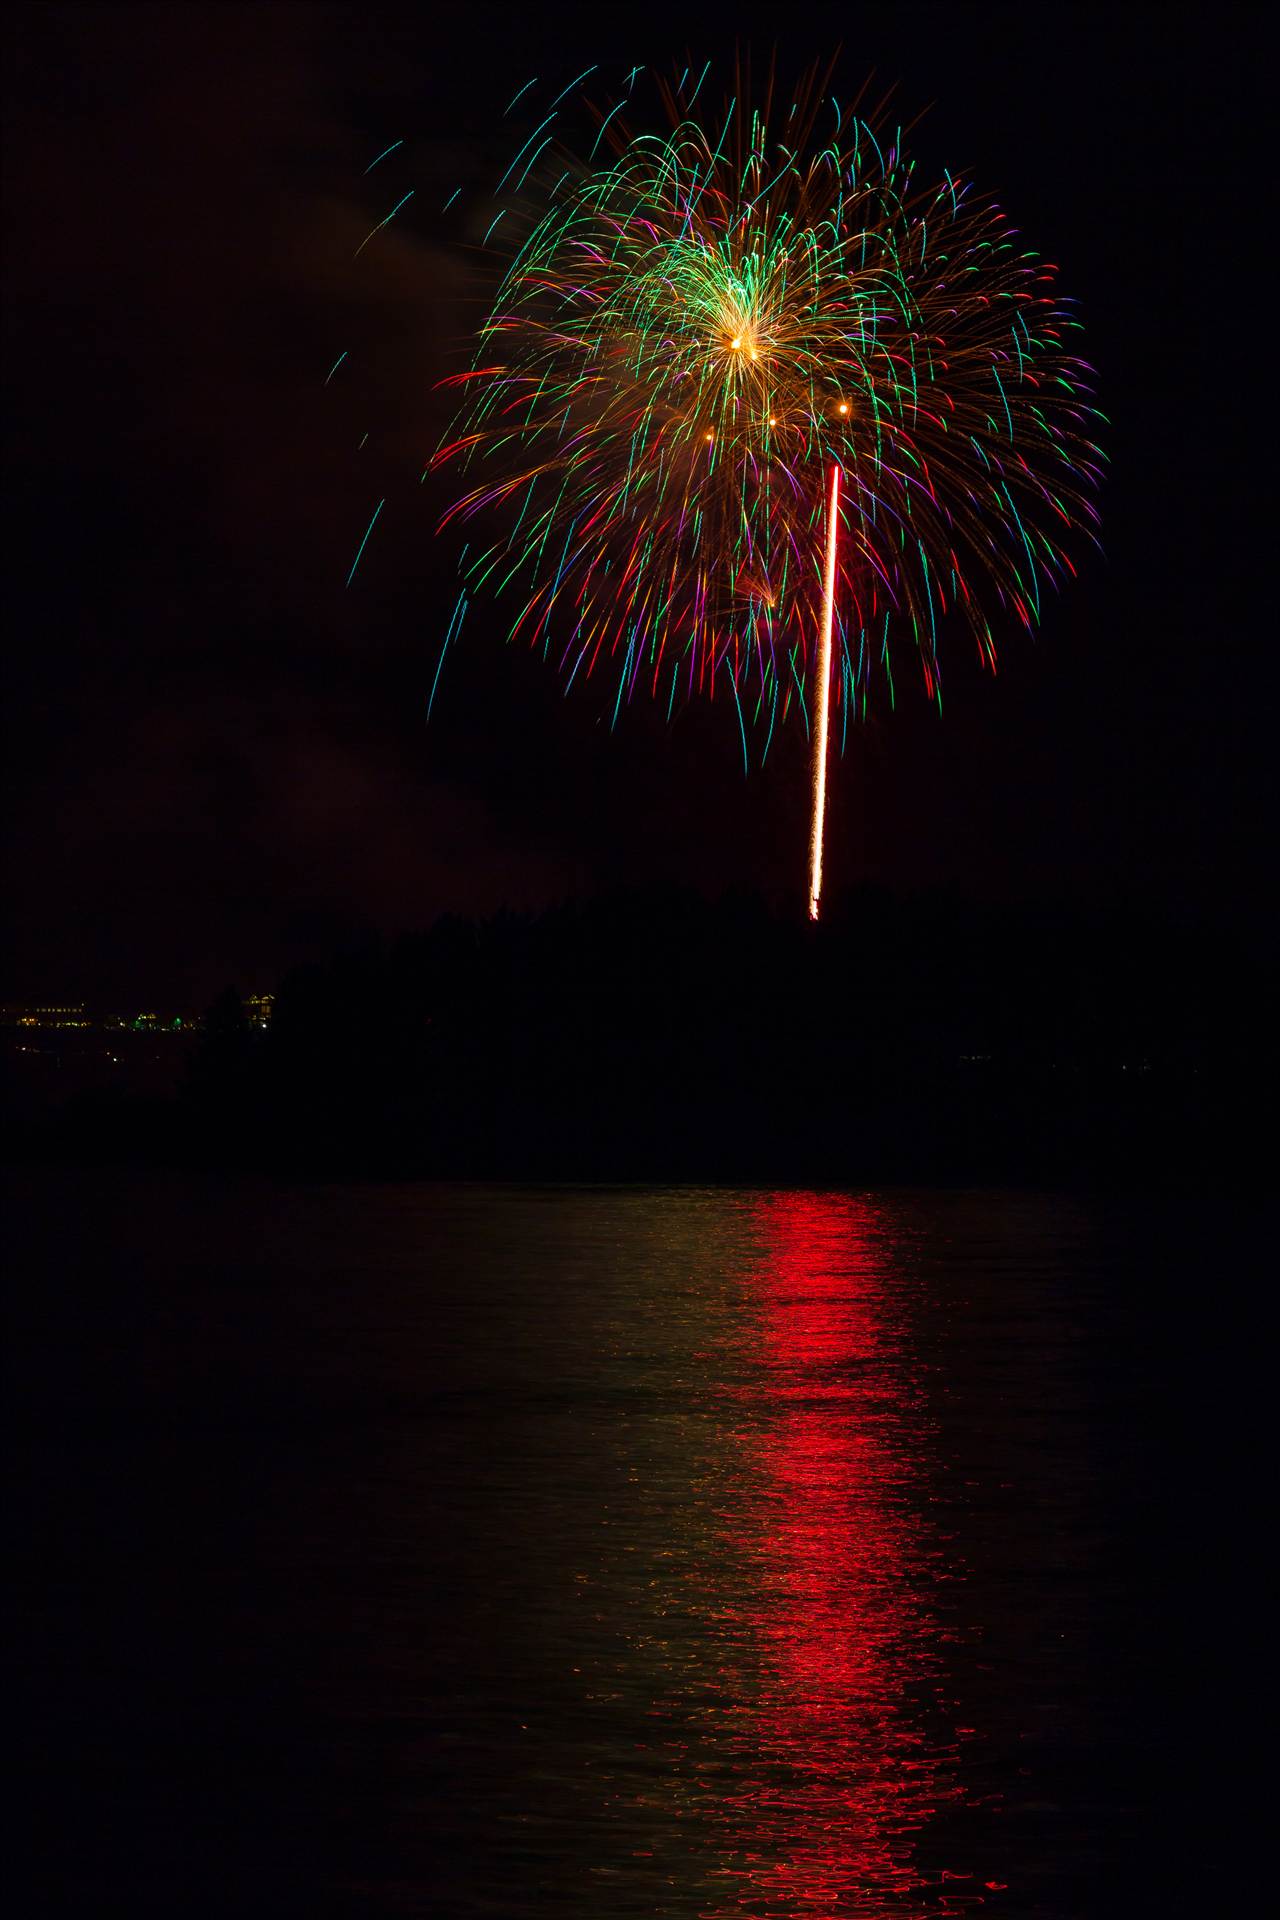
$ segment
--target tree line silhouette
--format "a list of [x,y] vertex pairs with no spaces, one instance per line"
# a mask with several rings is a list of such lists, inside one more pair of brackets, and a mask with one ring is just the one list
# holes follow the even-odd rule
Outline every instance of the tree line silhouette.
[[423,935],[369,943],[295,970],[281,982],[269,1031],[253,1032],[232,989],[211,1010],[174,1122],[176,1139],[198,1155],[321,1172],[527,1178],[845,1180],[1039,1178],[1101,1172],[1123,1178],[1222,1154],[1252,1070],[1246,987],[1231,943],[1130,918],[894,896],[870,887],[845,897],[819,927],[773,911],[757,898],[621,897],[475,923],[446,917]]

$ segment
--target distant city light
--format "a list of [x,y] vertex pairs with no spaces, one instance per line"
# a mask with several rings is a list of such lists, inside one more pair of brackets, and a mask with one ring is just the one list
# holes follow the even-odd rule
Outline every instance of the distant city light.
[[91,1024],[83,1002],[69,1005],[44,1005],[6,1006],[0,1012],[4,1025],[30,1029],[88,1028]]
[[[98,1030],[115,1033],[129,1032],[148,1035],[194,1034],[203,1028],[203,1020],[186,1013],[163,1013],[148,1009],[139,1011],[98,1013],[91,1017],[84,1002],[57,1004],[40,1002],[0,1005],[0,1028],[18,1029],[25,1032],[67,1030]],[[245,1020],[250,1027],[266,1031],[272,1020],[275,996],[269,992],[249,995],[242,1003]]]
[[0,1005],[0,1028],[16,1029],[25,1032],[71,1030],[80,1031],[133,1032],[147,1034],[189,1034],[199,1030],[203,1022],[187,1014],[159,1014],[153,1011],[89,1014],[85,1003],[58,1005],[49,1002]]

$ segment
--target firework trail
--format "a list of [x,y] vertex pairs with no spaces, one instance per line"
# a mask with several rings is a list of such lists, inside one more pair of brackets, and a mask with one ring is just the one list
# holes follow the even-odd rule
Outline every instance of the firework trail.
[[707,73],[661,89],[668,131],[633,130],[630,94],[598,111],[594,143],[584,159],[558,145],[559,95],[519,149],[500,187],[508,195],[487,230],[518,234],[460,389],[458,416],[431,464],[457,470],[462,490],[441,524],[473,523],[462,567],[465,598],[501,593],[514,605],[510,632],[554,659],[568,680],[606,673],[612,717],[639,691],[674,704],[725,685],[769,746],[776,725],[798,715],[815,742],[809,912],[819,911],[829,700],[838,702],[842,738],[880,684],[893,702],[895,660],[914,658],[929,696],[941,703],[940,633],[945,622],[966,629],[992,669],[1001,620],[1035,628],[1043,589],[1074,572],[1067,544],[1097,525],[1092,496],[1101,474],[1090,366],[1070,349],[1080,322],[1054,291],[1056,269],[1023,246],[1000,208],[959,177],[920,187],[898,131],[833,100],[817,75],[785,101],[743,87],[717,111],[693,112]]
[[816,921],[819,915],[822,881],[822,865],[828,752],[830,668],[834,610],[834,594],[839,528],[839,492],[840,468],[834,465],[831,470],[830,510],[828,523],[822,609],[821,640],[817,664],[818,708],[813,757],[813,794],[810,857],[809,918]]

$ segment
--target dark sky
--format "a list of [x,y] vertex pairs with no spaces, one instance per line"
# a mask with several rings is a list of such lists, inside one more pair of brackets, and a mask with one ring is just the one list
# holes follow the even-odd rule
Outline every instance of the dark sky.
[[[1150,915],[1246,921],[1265,892],[1270,715],[1265,685],[1275,620],[1267,583],[1273,231],[1268,202],[1271,50],[1261,9],[847,5],[834,7],[165,6],[19,9],[8,25],[5,214],[7,636],[6,993],[201,1004],[227,980],[268,986],[286,964],[362,933],[424,926],[443,910],[477,911],[662,880],[801,893],[808,791],[799,735],[745,782],[732,707],[693,710],[672,726],[638,705],[611,735],[594,685],[564,698],[554,675],[478,614],[446,669],[430,728],[425,704],[451,599],[452,553],[432,538],[439,497],[416,482],[442,418],[431,384],[463,355],[473,289],[439,205],[453,184],[482,178],[507,139],[493,124],[522,81],[700,54],[728,67],[737,34],[796,69],[843,43],[841,81],[894,83],[924,170],[971,168],[1079,296],[1112,427],[1104,546],[1031,644],[1010,632],[995,682],[973,668],[962,636],[948,652],[944,717],[913,692],[851,740],[829,817],[828,887],[872,877],[902,890],[943,885],[983,897],[1129,905]],[[403,137],[393,181],[420,188],[412,208],[353,266],[354,247],[388,207],[391,175],[363,175],[378,149]],[[343,582],[374,503],[388,503],[350,591]],[[324,390],[324,373],[345,347],[360,375]]]

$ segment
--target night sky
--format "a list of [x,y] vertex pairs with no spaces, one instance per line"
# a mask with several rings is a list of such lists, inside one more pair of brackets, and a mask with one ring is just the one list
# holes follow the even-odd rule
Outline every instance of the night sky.
[[[712,56],[726,79],[737,35],[793,72],[842,44],[842,87],[893,84],[924,175],[970,168],[1079,298],[1110,430],[1103,542],[1032,644],[1008,630],[994,683],[952,635],[941,720],[914,681],[849,742],[828,821],[828,895],[867,878],[903,891],[941,886],[991,901],[1047,901],[1248,929],[1262,910],[1274,607],[1269,584],[1272,222],[1264,207],[1271,57],[1262,10],[962,6],[314,7],[310,6],[19,9],[7,28],[5,350],[8,591],[6,898],[13,914],[4,995],[201,1006],[229,979],[258,990],[293,962],[375,931],[661,881],[802,897],[808,792],[800,732],[745,782],[732,705],[693,708],[673,724],[637,703],[610,735],[603,679],[571,692],[477,609],[446,668],[429,728],[427,697],[452,599],[453,550],[432,534],[444,493],[416,483],[446,413],[432,383],[464,362],[479,284],[441,201],[500,172],[512,143],[495,120],[524,80]],[[414,204],[353,266],[354,249],[391,201],[416,184]],[[350,590],[343,583],[374,503],[388,502]],[[346,348],[360,376],[324,389],[324,374]],[[395,178],[363,169],[399,138]]]

